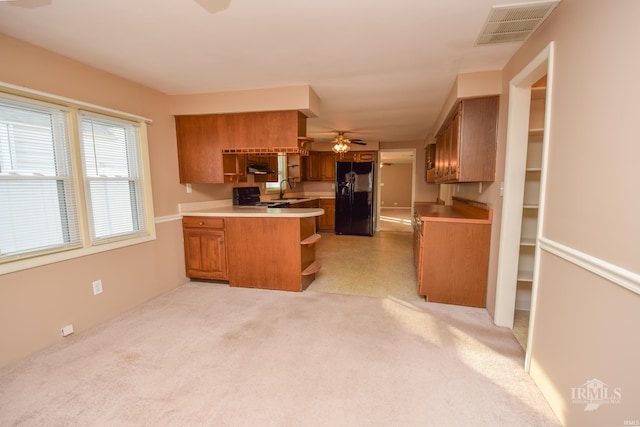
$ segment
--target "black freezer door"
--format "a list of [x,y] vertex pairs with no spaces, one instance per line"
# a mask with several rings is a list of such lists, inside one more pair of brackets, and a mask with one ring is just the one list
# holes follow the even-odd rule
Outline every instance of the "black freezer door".
[[336,173],[336,207],[335,230],[336,234],[364,235],[373,236],[373,174],[374,170],[372,162],[357,163],[353,162],[337,162]]

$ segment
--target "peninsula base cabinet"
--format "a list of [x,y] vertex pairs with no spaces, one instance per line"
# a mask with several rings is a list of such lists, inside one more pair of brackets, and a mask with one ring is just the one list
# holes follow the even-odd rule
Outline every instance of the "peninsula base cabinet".
[[185,257],[186,276],[193,278],[221,280],[228,280],[228,275],[225,242],[224,219],[220,218],[200,217],[183,217],[183,229]]
[[233,287],[246,287],[301,292],[313,282],[316,273],[320,268],[320,264],[315,258],[315,244],[321,237],[316,231],[316,217],[288,218],[233,217],[227,217],[225,221],[225,231],[227,238],[227,247],[229,271],[229,285]]

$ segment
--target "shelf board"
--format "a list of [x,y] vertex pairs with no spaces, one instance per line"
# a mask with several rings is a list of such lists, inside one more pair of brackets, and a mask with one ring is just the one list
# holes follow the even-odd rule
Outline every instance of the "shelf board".
[[527,167],[526,170],[526,172],[540,172],[542,171],[541,167]]
[[532,204],[525,204],[527,205],[523,205],[523,209],[538,209],[539,207],[538,205]]
[[534,238],[522,238],[520,242],[520,246],[536,246],[536,239]]
[[320,262],[316,260],[305,269],[301,274],[303,276],[308,276],[312,275],[316,273],[320,270],[321,266]]
[[301,241],[300,245],[312,245],[321,239],[321,235],[316,233],[308,237]]
[[517,280],[523,282],[532,282],[533,280],[533,272],[531,271],[519,271],[518,274]]
[[533,128],[528,130],[528,132],[530,136],[539,136],[543,135],[544,131],[544,128]]

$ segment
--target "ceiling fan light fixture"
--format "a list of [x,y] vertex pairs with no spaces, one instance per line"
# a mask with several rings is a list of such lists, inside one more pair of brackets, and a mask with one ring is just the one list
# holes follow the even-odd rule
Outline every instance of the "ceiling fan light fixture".
[[343,154],[350,150],[350,146],[343,142],[336,142],[332,147],[332,151],[338,154]]
[[343,131],[340,131],[334,140],[334,144],[332,147],[332,151],[338,154],[343,154],[350,150],[349,144],[351,141],[345,136]]

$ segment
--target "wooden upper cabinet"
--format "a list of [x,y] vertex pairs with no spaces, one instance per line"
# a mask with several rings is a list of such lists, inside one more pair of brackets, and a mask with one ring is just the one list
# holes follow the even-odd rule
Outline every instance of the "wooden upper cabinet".
[[341,155],[335,156],[337,162],[375,162],[377,158],[376,152],[368,151],[350,151]]
[[254,149],[275,153],[284,150],[291,152],[298,149],[298,137],[306,137],[306,116],[297,110],[281,111],[195,115],[175,116],[180,179],[180,183],[226,183],[223,168],[222,150],[239,150],[246,153]]
[[498,111],[499,96],[464,99],[458,101],[443,124],[436,137],[436,182],[470,182],[495,181],[495,173]]
[[310,151],[308,156],[305,156],[305,173],[304,177],[306,181],[335,181],[335,169],[336,157],[333,152]]
[[320,181],[320,153],[318,152],[311,151],[308,155],[304,157],[303,161],[305,165],[305,172],[303,178],[306,181]]
[[298,137],[306,136],[306,117],[298,111],[292,110],[290,111],[276,111],[220,114],[220,123],[219,136],[222,147],[226,149],[259,148],[269,149],[288,148],[298,148]]
[[320,181],[335,181],[336,177],[336,161],[334,153],[327,152],[320,155],[320,162],[319,166],[320,174]]
[[180,183],[224,183],[222,164],[222,151],[218,143],[219,115],[191,115],[187,116],[175,116]]
[[435,183],[435,175],[436,153],[436,144],[428,144],[425,149],[425,181],[428,183]]

